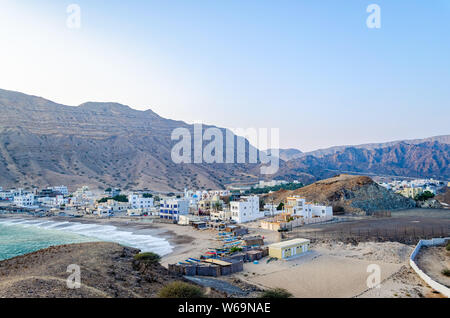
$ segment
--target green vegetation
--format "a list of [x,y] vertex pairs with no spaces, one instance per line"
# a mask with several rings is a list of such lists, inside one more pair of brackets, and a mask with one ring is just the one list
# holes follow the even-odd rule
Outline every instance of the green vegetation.
[[106,197],[101,199],[96,202],[101,203],[105,203],[109,200],[111,199],[118,202],[128,202],[128,199],[126,195],[118,195],[114,197]]
[[159,262],[161,258],[158,254],[150,252],[146,252],[144,253],[140,253],[135,255],[134,258],[136,260],[146,264],[153,265],[159,263]]
[[218,201],[216,202],[214,202],[213,205],[213,209],[216,211],[222,210],[222,204]]
[[450,277],[450,269],[443,269],[441,273],[445,276]]
[[275,192],[281,190],[295,190],[300,188],[304,186],[302,183],[286,183],[288,184],[284,184],[270,187],[258,188],[253,188],[253,187],[249,190],[245,191],[245,195],[252,194],[264,194],[268,193],[272,191]]
[[183,282],[179,281],[175,281],[167,285],[160,290],[159,295],[160,298],[201,298],[205,296],[201,288],[197,286]]
[[235,247],[230,248],[230,253],[241,252],[242,250],[242,248],[234,246]]
[[425,201],[434,197],[435,196],[432,192],[428,191],[424,191],[424,192],[418,195],[417,194],[415,198],[414,199],[414,200],[419,201]]
[[448,244],[447,242],[446,249],[448,251],[450,251],[450,241]]
[[277,211],[280,211],[284,209],[284,203],[282,202],[281,201],[277,208]]
[[143,193],[142,197],[143,195],[143,198],[151,198],[154,196],[152,194],[148,193]]
[[261,298],[289,298],[293,296],[291,293],[286,290],[282,288],[274,288],[276,289],[267,290],[262,293]]

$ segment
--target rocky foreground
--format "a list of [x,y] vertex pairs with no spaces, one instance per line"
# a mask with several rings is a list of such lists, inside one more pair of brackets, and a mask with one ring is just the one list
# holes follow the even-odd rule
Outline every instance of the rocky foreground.
[[[125,298],[148,297],[158,297],[158,293],[163,287],[172,282],[184,279],[170,274],[164,267],[159,264],[148,266],[133,259],[139,250],[122,246],[114,243],[102,243],[91,243],[75,244],[51,247],[46,249],[0,262],[0,297],[15,298],[77,298],[84,297],[101,298],[116,297]],[[81,272],[81,289],[68,289],[67,284],[67,278],[72,274],[67,272],[67,267],[72,264],[80,265]],[[214,291],[209,291],[208,297],[222,296]]]

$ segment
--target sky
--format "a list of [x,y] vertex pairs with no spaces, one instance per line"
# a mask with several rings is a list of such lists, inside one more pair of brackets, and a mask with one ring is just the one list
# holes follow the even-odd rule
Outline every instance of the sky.
[[[306,151],[333,146],[429,137],[450,133],[450,0],[423,1],[419,0],[371,1],[232,0],[88,1],[0,0],[0,88],[41,96],[59,103],[75,106],[88,101],[115,101],[140,110],[151,109],[163,117],[194,123],[203,123],[229,128],[280,128],[280,148],[295,148]],[[368,28],[366,21],[370,14],[366,10],[371,3],[380,6],[380,28]],[[80,7],[80,28],[68,28],[67,21],[71,13],[67,9],[71,3]]]

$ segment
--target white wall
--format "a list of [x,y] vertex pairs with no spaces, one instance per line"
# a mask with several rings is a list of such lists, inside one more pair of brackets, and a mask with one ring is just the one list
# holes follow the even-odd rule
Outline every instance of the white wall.
[[415,258],[419,252],[422,246],[429,246],[440,245],[444,244],[448,240],[450,240],[450,236],[446,238],[442,238],[427,240],[420,240],[412,253],[410,257],[410,265],[413,269],[428,285],[448,298],[450,298],[450,289],[447,287],[435,281],[420,269],[415,262]]

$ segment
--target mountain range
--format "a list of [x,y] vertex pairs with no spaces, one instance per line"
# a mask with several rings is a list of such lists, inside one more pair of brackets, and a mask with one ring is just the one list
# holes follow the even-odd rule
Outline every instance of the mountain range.
[[[170,140],[174,128],[184,128],[193,134],[194,126],[184,122],[163,118],[151,110],[141,111],[116,103],[89,102],[78,106],[69,106],[58,104],[43,98],[0,89],[0,187],[40,187],[63,184],[68,185],[71,189],[86,184],[96,188],[117,187],[124,189],[145,189],[165,191],[181,190],[186,187],[210,189],[223,187],[228,184],[255,182],[259,179],[298,179],[307,184],[343,172],[396,175],[414,177],[436,177],[449,180],[449,136],[435,137],[429,140],[403,141],[382,144],[336,147],[307,154],[295,149],[280,150],[280,169],[275,175],[265,176],[260,175],[261,164],[238,164],[174,163],[171,157],[172,148],[176,142]],[[245,138],[246,154],[253,148]],[[225,134],[227,129],[216,127]],[[240,137],[232,135],[235,142]]]

